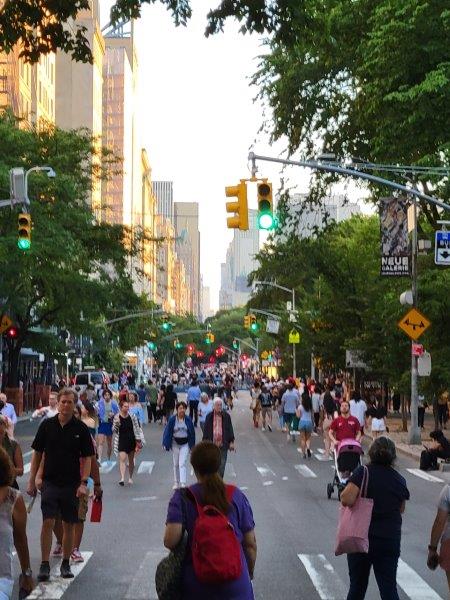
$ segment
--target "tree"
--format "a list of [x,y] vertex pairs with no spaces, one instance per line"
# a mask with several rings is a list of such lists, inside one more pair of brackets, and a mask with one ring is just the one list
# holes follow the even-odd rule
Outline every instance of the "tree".
[[[89,8],[90,0],[41,0],[37,3],[26,0],[3,0],[3,5],[0,15],[0,48],[8,53],[18,42],[21,46],[21,55],[30,62],[37,62],[40,56],[59,50],[69,53],[77,61],[92,62],[92,55],[86,35],[86,28],[73,23],[80,11]],[[208,11],[206,36],[222,31],[227,18],[234,17],[241,23],[242,33],[254,31],[260,33],[267,31],[279,32],[281,36],[289,35],[291,30],[291,20],[302,14],[297,0],[280,0],[276,3],[262,0],[222,0],[217,7]],[[111,22],[115,24],[140,17],[142,6],[146,4],[155,4],[158,0],[116,0],[111,10]],[[192,14],[190,0],[159,0],[171,12],[176,26],[186,25]],[[70,21],[70,27],[65,26]]]
[[[341,158],[358,157],[377,163],[387,163],[450,167],[450,50],[448,44],[450,14],[447,0],[397,0],[362,0],[358,2],[351,0],[306,0],[299,8],[289,35],[276,35],[266,41],[269,52],[263,55],[252,83],[259,87],[258,95],[268,108],[266,126],[274,140],[287,137],[289,152],[303,151],[307,157],[330,151]],[[444,199],[450,197],[449,178],[425,176],[416,177],[426,192],[432,192]],[[435,208],[424,207],[430,222],[435,222],[438,213]],[[405,173],[391,176],[404,183]],[[386,193],[378,187],[377,193]]]
[[10,365],[10,387],[18,384],[18,369],[21,347],[32,342],[35,349],[40,350],[40,340],[48,348],[48,335],[42,331],[52,327],[62,327],[77,335],[85,333],[95,336],[101,322],[113,315],[116,308],[129,309],[139,306],[139,299],[134,292],[128,270],[129,256],[138,250],[124,242],[130,237],[124,227],[98,222],[87,202],[92,186],[93,176],[107,177],[105,170],[98,171],[100,163],[108,169],[108,155],[93,161],[97,146],[88,131],[64,131],[54,127],[43,129],[23,129],[10,113],[0,116],[0,191],[2,199],[9,197],[9,168],[22,166],[26,169],[36,165],[52,165],[57,175],[53,180],[34,172],[29,181],[30,210],[33,224],[31,248],[25,252],[17,248],[17,225],[18,209],[1,209],[0,214],[0,257],[2,268],[0,275],[1,295],[0,314],[8,314],[18,329],[18,337],[8,341]]

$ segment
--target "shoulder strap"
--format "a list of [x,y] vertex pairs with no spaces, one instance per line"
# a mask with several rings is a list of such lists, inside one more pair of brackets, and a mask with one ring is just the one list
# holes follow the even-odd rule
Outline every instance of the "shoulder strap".
[[363,471],[364,469],[362,482],[360,490],[360,497],[362,497],[366,498],[367,496],[367,492],[369,476],[368,467],[364,465],[363,469]]

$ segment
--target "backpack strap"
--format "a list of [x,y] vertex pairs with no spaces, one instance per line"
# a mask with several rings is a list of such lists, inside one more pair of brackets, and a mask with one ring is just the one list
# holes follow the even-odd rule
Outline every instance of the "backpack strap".
[[[205,507],[199,502],[197,497],[195,493],[193,492],[192,487],[188,487],[185,491],[188,496],[193,498],[196,505],[197,511],[199,515]],[[232,502],[232,498],[236,489],[236,486],[229,484],[225,484],[225,488],[227,500],[230,505]],[[219,513],[218,509],[214,509]]]
[[229,484],[225,484],[226,494],[228,503],[231,504],[232,502],[232,498],[236,489],[236,486]]

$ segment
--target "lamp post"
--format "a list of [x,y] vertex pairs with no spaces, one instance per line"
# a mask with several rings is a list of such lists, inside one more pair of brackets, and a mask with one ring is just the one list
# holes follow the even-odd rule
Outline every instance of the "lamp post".
[[[290,312],[295,315],[295,288],[289,288],[280,285],[274,282],[266,281],[253,281],[254,286],[265,285],[278,288],[291,294],[292,296],[292,307]],[[293,377],[296,378],[296,357],[295,344],[292,344],[293,362]]]

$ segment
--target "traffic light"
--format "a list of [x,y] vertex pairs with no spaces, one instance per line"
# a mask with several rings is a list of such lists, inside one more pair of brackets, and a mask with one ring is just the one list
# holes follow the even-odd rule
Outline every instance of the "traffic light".
[[24,251],[29,250],[31,246],[31,215],[28,213],[20,213],[18,217],[18,240],[17,242],[18,248]]
[[187,347],[187,352],[188,354],[192,354],[193,353],[195,349],[193,344],[188,344]]
[[18,330],[15,326],[11,326],[5,332],[7,337],[12,340],[12,339],[16,339],[18,336]]
[[215,335],[210,332],[209,331],[206,335],[205,339],[205,343],[209,345],[213,343],[215,340]]
[[233,349],[238,349],[239,347],[239,343],[237,339],[234,339],[232,345],[233,345]]
[[251,322],[250,319],[250,315],[246,315],[245,317],[244,315],[244,328],[249,330]]
[[162,328],[164,332],[169,332],[171,329],[172,325],[169,321],[169,317],[167,316],[163,316],[162,321]]
[[156,350],[156,344],[152,341],[151,341],[147,343],[147,345],[148,349],[153,352]]
[[259,329],[259,324],[257,323],[257,319],[255,315],[250,315],[250,328],[252,332],[257,332]]
[[246,181],[242,180],[237,186],[229,186],[225,188],[226,197],[236,197],[235,202],[226,202],[226,211],[229,213],[234,213],[234,215],[227,218],[227,227],[231,229],[249,230],[248,210],[247,191]]
[[173,344],[175,348],[176,349],[180,349],[184,346],[183,345],[179,340],[178,338],[174,340]]
[[225,349],[222,345],[217,348],[216,347],[215,353],[216,357],[220,357],[224,355],[225,353]]
[[268,230],[273,228],[274,224],[272,189],[272,184],[265,181],[257,184],[258,217],[258,225],[259,229]]

